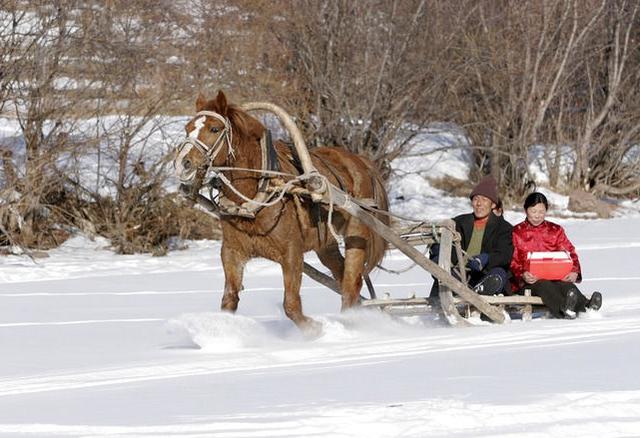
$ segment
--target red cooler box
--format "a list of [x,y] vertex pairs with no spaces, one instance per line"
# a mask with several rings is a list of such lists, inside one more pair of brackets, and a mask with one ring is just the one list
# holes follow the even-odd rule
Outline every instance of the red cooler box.
[[529,267],[528,271],[538,278],[548,280],[562,280],[567,274],[571,272],[573,266],[573,262],[568,252],[560,251],[556,251],[554,252],[532,252],[528,254]]

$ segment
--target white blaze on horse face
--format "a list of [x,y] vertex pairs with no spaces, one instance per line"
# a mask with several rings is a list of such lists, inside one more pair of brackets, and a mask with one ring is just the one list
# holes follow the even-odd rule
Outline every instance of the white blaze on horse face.
[[[190,182],[195,176],[196,172],[196,168],[185,168],[184,161],[194,147],[190,144],[185,144],[178,152],[178,154],[174,162],[177,177],[183,182]],[[201,116],[194,121],[194,129],[188,133],[188,138],[195,140],[198,140],[201,129],[205,126],[206,116]]]
[[206,119],[206,116],[202,116],[200,117],[194,121],[194,124],[195,128],[189,133],[188,137],[194,139],[198,139],[200,132],[200,130],[204,127]]
[[195,176],[196,172],[196,168],[190,169],[185,169],[183,162],[184,158],[189,154],[193,147],[191,144],[187,144],[180,150],[174,162],[175,170],[177,177],[183,182],[188,182],[192,180]]

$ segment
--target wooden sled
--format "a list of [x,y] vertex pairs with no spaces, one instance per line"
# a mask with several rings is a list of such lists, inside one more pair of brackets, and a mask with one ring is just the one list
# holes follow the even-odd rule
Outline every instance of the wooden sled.
[[[430,273],[431,264],[440,268],[443,272],[434,270],[446,280],[440,281],[439,300],[432,300],[427,297],[393,298],[388,296],[379,298],[377,297],[369,279],[365,278],[370,294],[370,298],[362,297],[361,306],[369,308],[376,308],[391,314],[401,316],[410,316],[440,313],[449,324],[457,326],[469,326],[482,319],[498,323],[514,319],[529,321],[535,317],[546,316],[548,312],[539,297],[534,296],[527,290],[524,295],[500,296],[487,296],[479,295],[449,273],[452,267],[451,258],[452,251],[456,250],[459,263],[456,267],[459,276],[466,282],[461,246],[454,230],[456,224],[451,220],[436,224],[426,224],[397,234],[390,231],[395,236],[388,240],[398,237],[404,242],[397,246],[390,243],[390,248],[397,248],[410,253],[409,257]],[[340,292],[333,279],[305,263],[305,274],[340,294]],[[440,248],[438,266],[421,253],[408,250],[407,245],[415,250],[415,246],[424,245],[429,246],[439,242]],[[462,292],[454,294],[454,290]],[[486,316],[481,318],[480,313]]]

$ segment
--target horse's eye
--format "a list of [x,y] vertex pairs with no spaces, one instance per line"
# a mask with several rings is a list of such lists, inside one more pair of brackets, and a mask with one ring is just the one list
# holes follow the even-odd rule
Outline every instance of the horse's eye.
[[210,130],[212,133],[217,133],[219,132],[219,128],[217,127],[211,127]]

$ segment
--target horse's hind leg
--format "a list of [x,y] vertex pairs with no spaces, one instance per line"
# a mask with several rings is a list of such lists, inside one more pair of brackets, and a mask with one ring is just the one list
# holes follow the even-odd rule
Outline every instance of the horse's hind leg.
[[239,293],[242,287],[243,273],[245,264],[247,259],[237,251],[231,248],[223,243],[221,252],[221,256],[225,277],[225,285],[224,292],[221,303],[221,309],[232,312],[237,310],[239,299]]
[[340,252],[338,244],[334,241],[333,243],[315,251],[321,263],[330,270],[339,287],[341,287],[344,273],[344,258]]
[[364,225],[351,223],[348,228],[345,240],[345,252],[344,273],[342,281],[342,311],[360,303],[360,291],[362,287],[362,278],[366,256],[367,242],[365,238],[367,232],[366,228],[363,230]]
[[303,332],[310,336],[316,336],[320,334],[322,329],[321,324],[311,318],[304,315],[302,309],[302,304],[300,296],[300,290],[303,268],[303,255],[298,253],[297,258],[289,255],[285,261],[281,263],[283,273],[284,285],[284,300],[283,305],[285,313]]

